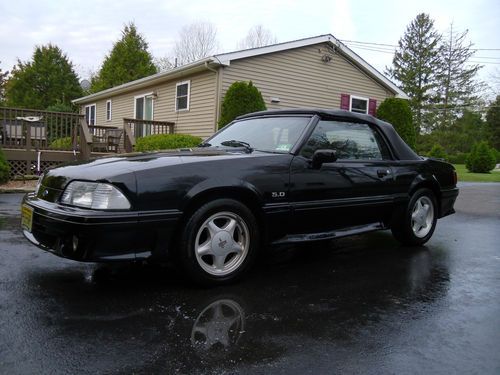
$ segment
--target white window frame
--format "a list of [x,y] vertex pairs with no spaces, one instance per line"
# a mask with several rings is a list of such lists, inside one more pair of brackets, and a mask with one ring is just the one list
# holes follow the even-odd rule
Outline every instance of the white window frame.
[[[84,115],[87,121],[87,124],[90,126],[96,126],[97,124],[97,107],[96,103],[92,103],[94,104],[89,104],[84,106]],[[91,109],[89,109],[89,119],[86,118],[87,108],[92,108],[90,107],[94,107],[94,119],[93,117],[94,122],[92,125],[89,120],[90,120]]]
[[[349,111],[352,112],[352,101],[353,99],[362,100],[366,101],[366,109],[365,114],[368,114],[369,112],[369,98],[359,96],[351,95],[350,96],[349,107]],[[362,113],[357,111],[353,113]]]
[[134,116],[135,120],[137,118],[136,107],[136,100],[139,98],[144,98],[144,99],[149,96],[152,97],[152,117],[151,121],[155,120],[154,119],[154,107],[155,105],[154,92],[149,92],[140,95],[134,96]]
[[[190,91],[191,81],[189,80],[185,81],[184,81],[176,83],[175,94],[175,98],[174,107],[176,112],[189,111],[190,107]],[[177,104],[178,104],[178,100],[177,91],[178,86],[184,85],[186,84],[188,85],[187,94],[187,104],[186,108],[178,109]]]
[[[106,101],[106,121],[111,121],[112,119],[112,101],[111,99]],[[108,103],[109,105],[109,112],[108,109]]]

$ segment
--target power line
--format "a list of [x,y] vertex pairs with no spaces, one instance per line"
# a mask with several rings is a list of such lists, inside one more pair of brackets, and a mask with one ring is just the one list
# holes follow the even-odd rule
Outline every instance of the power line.
[[[341,42],[355,44],[369,45],[380,46],[392,47],[396,48],[399,47],[398,45],[382,43],[366,42],[361,41],[345,40],[340,40]],[[471,48],[471,50],[476,51],[500,51],[500,48]]]
[[[372,47],[364,46],[360,46],[354,45],[350,48],[365,50],[367,51],[376,52],[390,54],[394,54],[396,50],[390,50]],[[469,60],[468,62],[476,64],[487,64],[500,65],[500,56],[499,58],[493,57],[483,57],[476,56],[472,57],[478,59],[480,58],[483,59],[488,59],[499,60],[498,62],[496,61],[489,61]]]

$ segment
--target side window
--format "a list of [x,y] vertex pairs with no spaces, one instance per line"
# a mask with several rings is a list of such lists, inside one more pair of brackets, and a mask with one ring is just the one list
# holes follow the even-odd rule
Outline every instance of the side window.
[[338,159],[351,160],[375,160],[390,159],[390,155],[388,150],[380,135],[367,124],[332,121],[320,121],[300,153],[305,157],[310,158],[317,149],[332,149],[336,151]]

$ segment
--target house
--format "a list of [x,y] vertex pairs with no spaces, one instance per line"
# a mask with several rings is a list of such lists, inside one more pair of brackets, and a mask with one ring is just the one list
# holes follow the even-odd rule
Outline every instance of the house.
[[123,127],[124,118],[174,122],[174,132],[207,137],[216,132],[222,101],[228,88],[234,81],[252,81],[262,94],[268,109],[307,107],[340,108],[356,112],[375,114],[377,105],[388,97],[408,98],[398,87],[359,56],[331,35],[327,34],[273,45],[211,56],[195,62],[108,89],[72,101],[81,106],[81,113],[86,115],[88,125]]

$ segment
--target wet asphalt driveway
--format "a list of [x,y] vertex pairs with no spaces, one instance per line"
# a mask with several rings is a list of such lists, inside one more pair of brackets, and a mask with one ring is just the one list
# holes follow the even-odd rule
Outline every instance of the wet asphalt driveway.
[[172,267],[126,266],[115,268],[82,264],[58,258],[27,244],[18,228],[20,195],[0,194],[0,374],[154,373],[211,374],[233,373],[282,374],[437,373],[500,374],[500,184],[462,184],[456,214],[440,220],[435,235],[425,248],[400,248],[389,233],[382,232],[303,247],[276,251],[261,262],[247,279],[237,285],[203,290],[186,285]]

